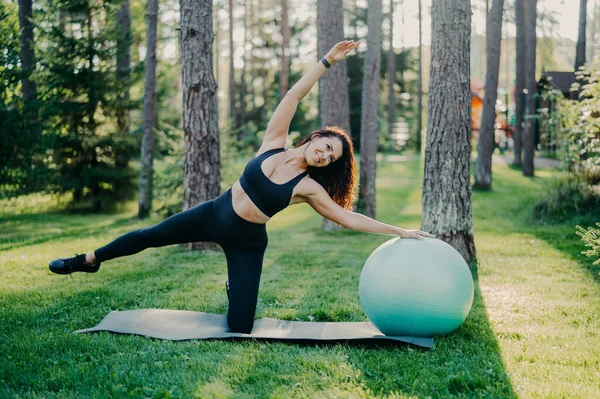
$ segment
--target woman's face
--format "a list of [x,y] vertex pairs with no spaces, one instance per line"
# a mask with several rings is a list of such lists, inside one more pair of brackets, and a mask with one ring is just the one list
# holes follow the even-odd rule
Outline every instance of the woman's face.
[[309,166],[318,167],[325,167],[339,159],[343,154],[343,148],[341,139],[335,136],[331,137],[316,135],[312,139],[305,152],[306,159]]

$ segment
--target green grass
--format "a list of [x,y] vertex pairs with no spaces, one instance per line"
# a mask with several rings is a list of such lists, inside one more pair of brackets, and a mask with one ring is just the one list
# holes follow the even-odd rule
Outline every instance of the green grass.
[[[542,225],[531,218],[532,204],[543,195],[552,171],[538,171],[539,178],[527,179],[508,167],[495,166],[493,192],[474,192],[474,227],[479,264],[479,279],[473,308],[465,323],[452,335],[437,338],[432,351],[403,346],[305,345],[259,342],[195,341],[173,342],[107,333],[72,335],[73,330],[96,325],[109,311],[153,307],[225,313],[227,304],[224,288],[226,269],[222,252],[191,253],[178,246],[148,250],[136,255],[105,263],[98,274],[53,275],[46,269],[49,259],[94,249],[124,233],[160,220],[137,221],[134,209],[115,215],[72,215],[50,212],[45,202],[34,196],[19,203],[0,203],[5,213],[0,216],[0,374],[0,398],[196,397],[201,398],[277,398],[281,397],[342,398],[384,397],[583,398],[600,397],[600,303],[600,268],[578,253],[584,248],[571,225]],[[269,222],[270,241],[263,272],[257,316],[295,320],[366,321],[359,303],[358,284],[361,267],[369,254],[389,237],[342,231],[328,235],[320,230],[320,217],[303,205],[290,207]],[[378,219],[408,228],[420,226],[421,166],[417,161],[381,164],[378,173]]]

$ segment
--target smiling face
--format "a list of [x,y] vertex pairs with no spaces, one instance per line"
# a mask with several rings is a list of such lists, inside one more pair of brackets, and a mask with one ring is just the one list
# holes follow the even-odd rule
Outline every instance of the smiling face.
[[341,139],[335,136],[331,137],[317,135],[312,138],[312,140],[306,149],[305,154],[306,159],[309,166],[318,167],[324,167],[329,165],[342,157],[343,151],[342,143]]

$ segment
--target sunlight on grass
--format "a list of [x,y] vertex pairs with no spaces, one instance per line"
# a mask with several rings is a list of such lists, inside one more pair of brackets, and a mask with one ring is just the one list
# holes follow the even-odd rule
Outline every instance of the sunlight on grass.
[[[434,350],[426,351],[404,346],[307,345],[259,342],[191,341],[173,342],[105,333],[74,335],[71,331],[94,325],[111,310],[166,308],[225,313],[228,305],[224,285],[228,275],[222,251],[190,252],[179,246],[152,249],[105,263],[98,274],[75,274],[73,278],[51,274],[46,267],[49,259],[90,251],[127,232],[161,221],[158,216],[142,222],[135,218],[135,203],[123,213],[104,215],[68,215],[49,202],[49,198],[31,197],[5,204],[0,235],[0,356],[8,361],[0,364],[0,397],[114,397],[281,398],[285,397],[340,398],[560,397],[589,398],[600,397],[600,303],[600,278],[589,260],[578,254],[583,248],[571,225],[546,225],[532,218],[532,205],[545,194],[545,187],[556,171],[538,170],[536,178],[528,179],[506,165],[494,166],[494,191],[473,193],[474,228],[479,266],[479,278],[473,309],[464,324],[455,333],[437,338]],[[358,296],[358,283],[362,265],[372,251],[391,237],[363,234],[345,230],[328,233],[321,231],[321,218],[308,205],[297,205],[277,215],[268,225],[269,237],[256,316],[309,321],[366,321]],[[420,228],[422,163],[380,161],[377,182],[378,219],[407,228]]]

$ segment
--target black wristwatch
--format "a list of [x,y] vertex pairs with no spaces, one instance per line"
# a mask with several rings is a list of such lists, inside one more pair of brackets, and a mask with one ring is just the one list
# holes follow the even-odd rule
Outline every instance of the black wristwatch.
[[324,64],[326,68],[330,68],[331,66],[331,64],[326,60],[325,56],[321,56],[319,60],[320,61]]

